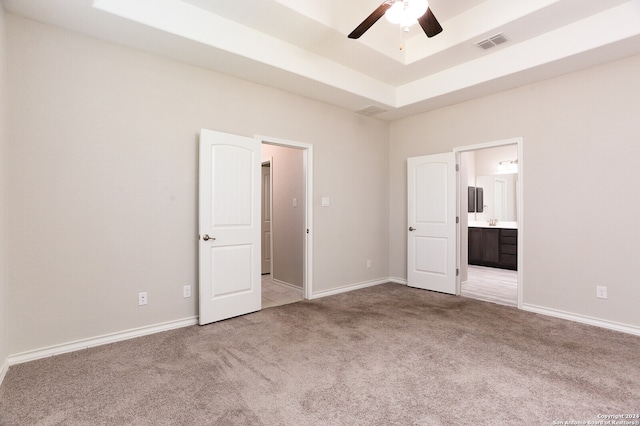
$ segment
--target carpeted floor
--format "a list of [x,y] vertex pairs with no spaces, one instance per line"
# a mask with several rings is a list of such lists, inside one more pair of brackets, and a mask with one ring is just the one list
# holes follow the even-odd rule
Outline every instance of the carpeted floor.
[[388,284],[347,293],[278,307],[202,327],[193,326],[10,367],[0,391],[0,425],[497,425],[552,425],[554,421],[601,421],[603,415],[640,414],[640,337],[519,311],[515,308]]

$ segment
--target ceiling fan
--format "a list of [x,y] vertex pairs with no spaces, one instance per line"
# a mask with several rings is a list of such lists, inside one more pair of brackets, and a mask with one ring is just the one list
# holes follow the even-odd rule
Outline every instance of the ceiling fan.
[[417,21],[420,25],[428,37],[432,37],[440,33],[443,29],[430,9],[426,0],[386,0],[377,8],[357,27],[347,36],[352,39],[358,39],[374,24],[384,15],[386,16],[389,21],[395,24],[400,24],[404,31],[408,31],[409,26]]

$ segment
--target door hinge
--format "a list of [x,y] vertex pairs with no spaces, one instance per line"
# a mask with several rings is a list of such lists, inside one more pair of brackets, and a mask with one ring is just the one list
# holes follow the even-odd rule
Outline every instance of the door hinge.
[[457,267],[456,272],[456,276],[459,276],[460,271],[459,270]]
[[459,171],[459,166],[460,165],[456,164],[456,171]]
[[309,234],[309,229],[306,229],[306,233]]
[[460,223],[460,219],[459,216],[456,216],[456,222],[457,224]]

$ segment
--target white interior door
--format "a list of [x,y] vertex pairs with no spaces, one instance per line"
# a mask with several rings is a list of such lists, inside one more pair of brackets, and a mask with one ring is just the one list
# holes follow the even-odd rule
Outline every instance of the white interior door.
[[199,321],[201,325],[256,311],[261,309],[260,240],[261,228],[260,206],[261,144],[250,138],[202,129],[200,135],[199,238]]
[[262,176],[261,187],[262,193],[261,214],[262,218],[261,233],[261,246],[262,250],[261,263],[261,270],[262,274],[270,274],[272,262],[271,259],[271,214],[272,210],[271,205],[271,170],[270,163],[262,164]]
[[407,280],[409,286],[446,293],[457,294],[456,275],[456,250],[457,240],[456,211],[456,173],[454,152],[434,155],[409,158],[407,162],[408,176],[408,235]]

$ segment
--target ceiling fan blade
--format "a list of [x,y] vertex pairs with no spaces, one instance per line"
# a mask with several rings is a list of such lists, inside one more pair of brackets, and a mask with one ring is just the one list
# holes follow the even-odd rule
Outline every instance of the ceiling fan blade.
[[391,6],[389,2],[385,1],[372,13],[357,27],[348,35],[348,38],[357,39],[361,36],[374,24],[380,19]]
[[428,37],[432,37],[438,34],[443,31],[443,29],[429,7],[426,12],[422,17],[418,18],[418,22]]

